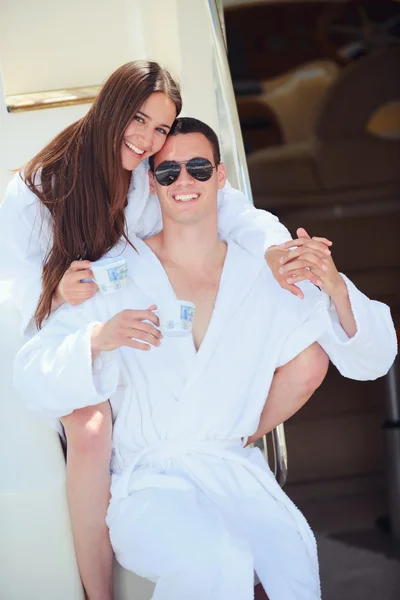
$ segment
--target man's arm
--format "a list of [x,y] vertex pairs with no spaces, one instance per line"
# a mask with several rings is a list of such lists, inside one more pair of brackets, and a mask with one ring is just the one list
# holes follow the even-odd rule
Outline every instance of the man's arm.
[[98,404],[108,399],[115,391],[119,377],[119,364],[113,353],[104,353],[92,362],[91,347],[92,330],[100,323],[85,313],[84,308],[64,305],[49,320],[42,330],[26,343],[17,354],[14,365],[14,383],[24,403],[28,409],[48,418],[59,418],[69,414],[77,409]]
[[145,310],[124,310],[105,322],[94,321],[93,317],[97,315],[95,302],[89,301],[75,308],[65,305],[52,317],[41,331],[22,347],[17,355],[14,367],[14,382],[28,408],[47,417],[58,418],[67,415],[77,409],[98,404],[108,399],[114,394],[119,381],[120,369],[120,359],[114,351],[123,346],[137,350],[148,351],[152,346],[159,346],[162,335],[157,327],[159,323],[158,318],[154,313],[154,305]]
[[256,432],[248,438],[248,444],[253,443],[287,420],[303,407],[322,382],[325,377],[329,364],[329,360],[326,354],[318,344],[314,343],[285,365],[277,369],[273,378],[266,402],[262,411],[259,424]]

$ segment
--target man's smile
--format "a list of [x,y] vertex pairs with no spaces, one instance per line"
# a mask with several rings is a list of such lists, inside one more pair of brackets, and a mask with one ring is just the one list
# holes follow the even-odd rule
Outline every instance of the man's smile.
[[187,203],[190,202],[194,202],[199,198],[200,194],[198,193],[182,193],[180,194],[173,194],[173,199],[178,202],[183,202]]

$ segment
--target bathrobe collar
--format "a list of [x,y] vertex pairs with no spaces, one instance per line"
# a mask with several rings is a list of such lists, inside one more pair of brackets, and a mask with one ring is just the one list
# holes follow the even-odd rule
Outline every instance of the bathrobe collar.
[[[181,359],[185,365],[188,359],[188,352],[193,366],[189,371],[189,375],[185,388],[185,392],[191,387],[202,373],[217,347],[222,334],[258,277],[262,269],[267,268],[262,261],[249,256],[248,252],[240,247],[234,241],[228,241],[228,248],[213,312],[210,321],[209,326],[199,350],[196,352],[192,336],[188,336],[186,343],[179,344]],[[132,242],[138,252],[129,247],[126,253],[129,277],[140,290],[153,299],[155,304],[176,300],[176,295],[165,270],[157,257],[145,242],[136,237]],[[240,263],[245,259],[246,265],[245,269],[240,268]]]

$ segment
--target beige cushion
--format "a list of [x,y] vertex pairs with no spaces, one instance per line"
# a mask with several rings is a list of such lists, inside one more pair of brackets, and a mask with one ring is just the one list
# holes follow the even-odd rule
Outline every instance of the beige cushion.
[[248,160],[249,173],[254,196],[278,193],[294,193],[316,191],[320,186],[316,176],[315,163],[312,147],[305,143],[299,143],[260,150],[249,155]]

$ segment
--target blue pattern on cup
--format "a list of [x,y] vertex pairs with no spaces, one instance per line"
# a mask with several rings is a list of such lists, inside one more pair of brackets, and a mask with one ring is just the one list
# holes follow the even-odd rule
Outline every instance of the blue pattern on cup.
[[193,322],[194,315],[194,311],[193,307],[186,305],[182,305],[181,308],[181,319],[184,321],[191,323]]
[[116,267],[114,267],[107,269],[108,274],[110,282],[113,283],[118,282],[126,278],[127,278],[128,273],[127,268],[127,264]]

